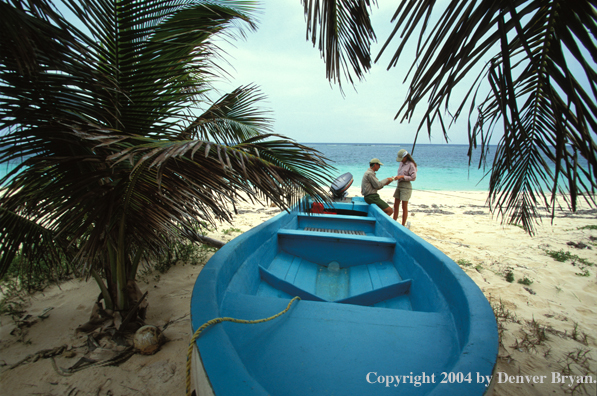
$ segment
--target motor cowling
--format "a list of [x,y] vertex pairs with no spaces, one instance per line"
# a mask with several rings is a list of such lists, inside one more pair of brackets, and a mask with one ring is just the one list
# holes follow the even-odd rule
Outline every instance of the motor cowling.
[[352,174],[349,172],[347,172],[335,179],[330,188],[331,194],[334,199],[344,199],[348,194],[348,189],[352,184],[354,180]]

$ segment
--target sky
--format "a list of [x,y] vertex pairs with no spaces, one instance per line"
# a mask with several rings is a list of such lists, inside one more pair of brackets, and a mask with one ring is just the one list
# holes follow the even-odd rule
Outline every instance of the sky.
[[[401,123],[394,118],[406,96],[408,86],[402,83],[412,60],[405,58],[398,67],[385,70],[398,44],[392,44],[362,81],[353,86],[346,80],[342,85],[344,96],[338,85],[333,85],[325,78],[325,66],[318,49],[306,40],[306,24],[302,6],[299,0],[262,0],[262,11],[259,15],[258,32],[247,32],[246,39],[235,40],[232,45],[222,44],[228,55],[226,59],[231,64],[225,67],[230,74],[229,81],[217,84],[218,89],[228,92],[241,85],[256,84],[269,99],[263,105],[273,111],[274,131],[302,143],[413,143],[421,117],[415,118],[409,123]],[[389,34],[392,25],[390,20],[397,6],[395,2],[385,1],[373,8],[372,16],[377,42],[372,45],[372,59],[376,57]],[[468,144],[466,114],[460,122],[449,130],[450,144]],[[445,144],[442,129],[438,126],[432,129],[431,140],[428,136],[426,127],[420,132],[417,143]],[[422,107],[416,111],[421,115]]]

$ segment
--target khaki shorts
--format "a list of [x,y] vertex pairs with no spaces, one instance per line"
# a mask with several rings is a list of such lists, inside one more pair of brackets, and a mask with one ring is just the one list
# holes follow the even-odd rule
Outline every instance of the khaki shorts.
[[386,202],[382,200],[379,194],[371,194],[364,197],[365,202],[369,204],[375,204],[381,208],[383,210],[389,207],[389,206]]
[[412,195],[412,186],[410,181],[405,181],[407,182],[402,182],[398,183],[398,185],[394,193],[394,198],[400,201],[409,201]]

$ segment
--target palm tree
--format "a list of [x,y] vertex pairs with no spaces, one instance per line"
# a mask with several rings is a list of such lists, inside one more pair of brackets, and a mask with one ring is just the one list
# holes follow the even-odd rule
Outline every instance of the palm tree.
[[[485,162],[494,130],[501,125],[503,135],[499,140],[491,170],[488,201],[493,212],[501,216],[503,222],[521,224],[532,235],[540,204],[549,208],[553,220],[557,193],[563,193],[570,209],[575,210],[580,196],[594,206],[597,168],[596,128],[597,124],[597,76],[595,71],[597,48],[594,38],[597,34],[597,1],[586,0],[566,2],[558,0],[490,0],[437,2],[433,0],[402,0],[392,18],[395,26],[376,59],[396,40],[398,46],[387,68],[397,66],[407,42],[418,36],[415,59],[409,69],[409,93],[395,116],[402,121],[412,121],[419,106],[427,107],[419,122],[419,131],[426,126],[430,135],[432,125],[439,123],[448,142],[447,125],[455,121],[468,107],[469,159],[474,148],[480,146],[482,153],[479,168]],[[375,0],[302,1],[307,21],[307,34],[319,48],[325,61],[328,78],[341,84],[342,77],[353,82],[353,73],[359,80],[371,65],[370,42],[376,38],[368,13]],[[467,93],[455,109],[450,110],[450,99],[461,86]],[[430,23],[439,11],[437,22]]]
[[97,308],[105,311],[118,329],[142,314],[143,298],[135,281],[139,261],[162,255],[181,234],[200,241],[202,224],[231,220],[232,213],[226,204],[250,199],[269,200],[287,210],[295,201],[299,192],[317,195],[324,194],[323,186],[329,184],[328,166],[320,153],[274,133],[268,113],[258,106],[264,97],[255,86],[242,86],[214,101],[208,101],[213,90],[210,81],[224,72],[212,61],[221,54],[214,40],[234,28],[255,27],[252,17],[255,7],[244,1],[164,0],[64,0],[69,16],[64,16],[46,0],[0,2],[1,37],[0,42],[0,107],[1,111],[0,162],[22,161],[0,184],[5,189],[0,199],[0,277],[18,253],[36,271],[36,263],[55,264],[64,259],[96,280],[102,292]]

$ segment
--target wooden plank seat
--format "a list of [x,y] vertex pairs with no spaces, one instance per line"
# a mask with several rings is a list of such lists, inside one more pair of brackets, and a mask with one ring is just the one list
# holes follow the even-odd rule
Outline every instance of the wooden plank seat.
[[313,214],[297,214],[297,220],[298,224],[297,228],[300,230],[305,230],[308,228],[318,228],[334,230],[348,230],[361,231],[367,235],[373,236],[375,231],[375,226],[376,220],[372,217],[360,217],[341,215]]

